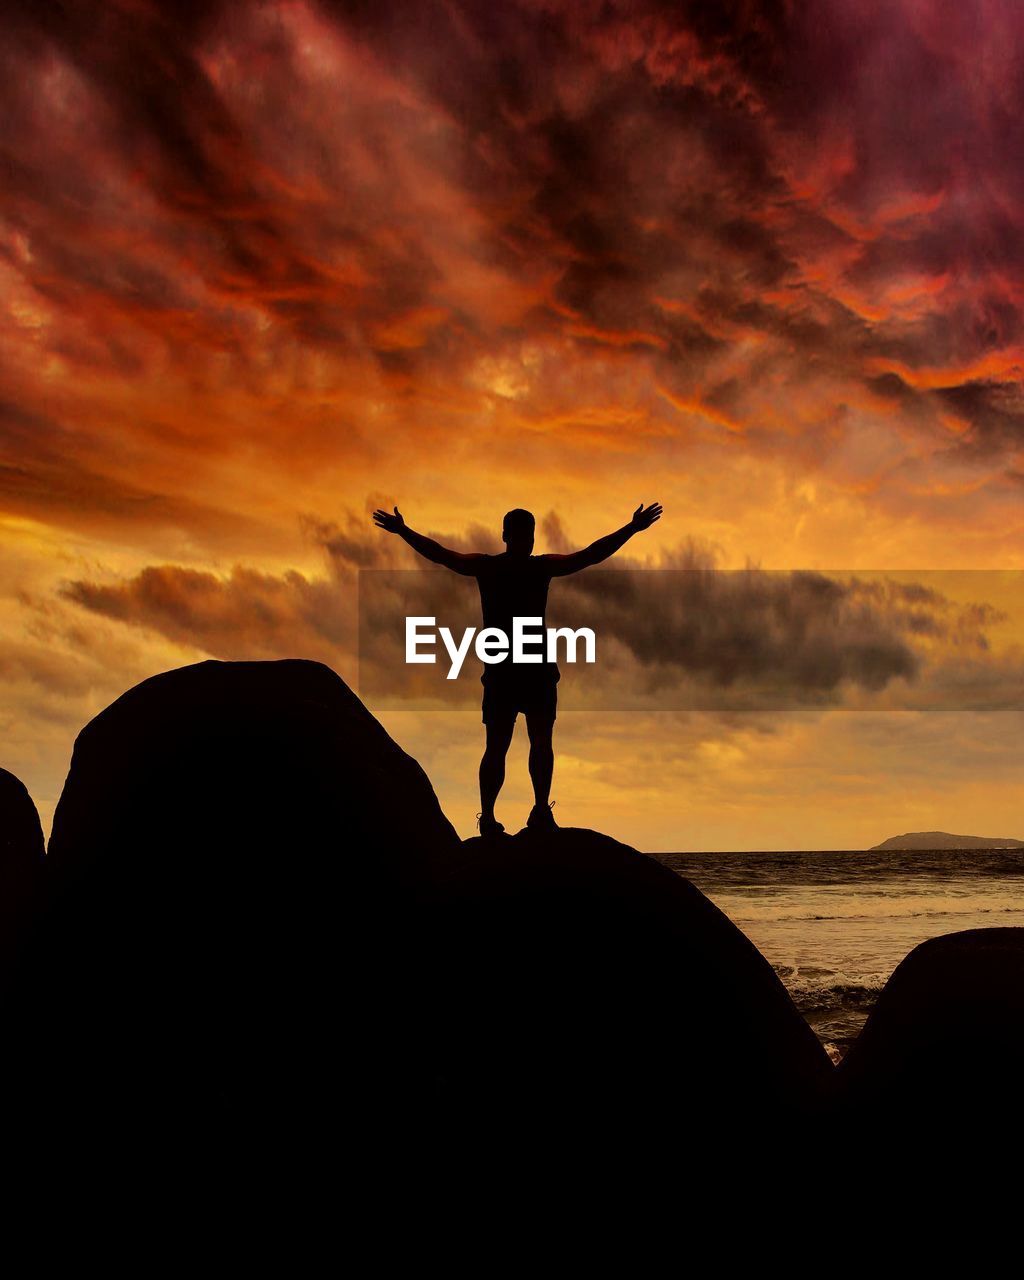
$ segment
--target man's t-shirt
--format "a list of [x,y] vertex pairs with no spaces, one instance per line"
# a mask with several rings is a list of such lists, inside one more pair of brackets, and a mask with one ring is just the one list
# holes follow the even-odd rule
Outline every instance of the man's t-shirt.
[[[479,585],[484,627],[497,627],[507,635],[511,647],[514,618],[541,618],[540,625],[527,629],[527,636],[544,635],[548,590],[552,575],[546,556],[512,557],[506,554],[484,556],[474,573]],[[504,680],[557,682],[560,677],[557,663],[547,661],[545,643],[527,644],[524,652],[541,656],[541,663],[512,664],[511,653],[506,654],[501,662],[485,664],[481,678],[485,684]]]

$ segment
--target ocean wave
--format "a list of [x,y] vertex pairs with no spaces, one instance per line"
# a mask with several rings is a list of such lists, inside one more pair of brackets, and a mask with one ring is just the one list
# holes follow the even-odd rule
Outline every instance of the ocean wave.
[[776,971],[784,983],[797,1009],[819,1036],[833,1062],[838,1062],[856,1037],[878,999],[887,979],[887,974],[864,975],[860,980],[841,979],[804,981],[776,965]]
[[816,1033],[833,1063],[839,1063],[859,1034],[877,1000],[882,984],[878,982],[863,983],[840,983],[806,990],[798,988],[792,992],[794,1003],[801,1014]]
[[796,1006],[803,1012],[843,1009],[863,1009],[874,1004],[886,982],[880,977],[877,981],[861,982],[841,982],[816,984],[784,983]]
[[788,911],[770,907],[750,910],[745,902],[739,909],[725,901],[722,894],[715,901],[736,925],[795,922],[855,921],[891,919],[921,919],[962,916],[1024,914],[1024,906],[983,906],[974,901],[958,899],[923,910],[919,905],[920,899],[915,899],[912,907],[893,900],[881,901],[872,910],[865,910],[863,903],[851,904],[850,910],[817,911],[809,909]]

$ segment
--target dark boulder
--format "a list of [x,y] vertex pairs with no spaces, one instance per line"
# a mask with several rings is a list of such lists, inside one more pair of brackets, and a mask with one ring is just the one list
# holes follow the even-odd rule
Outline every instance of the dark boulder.
[[9,771],[0,768],[0,996],[6,991],[23,942],[34,918],[44,859],[44,840],[38,812],[24,784]]
[[607,837],[581,829],[460,843],[441,812],[426,777],[332,672],[316,663],[204,663],[149,679],[113,703],[80,734],[55,819],[46,870],[48,907],[20,998],[18,1035],[38,1105],[22,1108],[64,1133],[86,1122],[89,1143],[140,1139],[149,1152],[176,1144],[235,1174],[250,1152],[257,1169],[319,1168],[311,1153],[341,1151],[367,1175],[418,1150],[428,1168],[441,1151],[483,1158],[492,1171],[507,1150],[543,1148],[579,1173],[592,1163],[634,1177],[629,1158],[683,1160],[696,1178],[735,1149],[816,1124],[834,1073],[826,1055],[758,950],[698,890],[656,862]]
[[148,863],[164,855],[179,866],[224,864],[250,875],[263,857],[279,866],[294,857],[308,870],[334,865],[348,854],[347,876],[369,861],[362,851],[373,844],[375,869],[398,875],[433,851],[454,847],[459,842],[419,764],[402,751],[337,674],[322,664],[297,659],[268,662],[204,662],[157,675],[126,692],[84,728],[76,741],[71,766],[55,815],[47,856],[54,873],[73,876],[100,862],[143,853]]
[[[604,835],[580,828],[465,842],[425,910],[416,975],[423,1018],[421,1034],[438,1095],[437,1111],[449,1136],[460,1133],[473,1143],[562,1146],[575,1165],[631,1151],[649,1159],[652,1149],[685,1159],[692,1171],[717,1152],[731,1158],[730,1137],[746,1144],[767,1131],[793,1136],[794,1126],[819,1115],[833,1078],[832,1064],[770,966],[742,933],[695,887],[655,861]],[[616,1176],[631,1176],[623,1164]]]
[[41,864],[45,851],[42,828],[36,807],[23,783],[12,773],[0,767],[0,875],[21,868],[34,868]]
[[1010,1122],[1019,1127],[1024,1119],[1019,1083],[1024,1076],[1024,928],[971,929],[934,938],[916,947],[892,973],[862,1031],[837,1071],[839,1117],[853,1121],[857,1132],[897,1128],[931,1131],[945,1143],[983,1131],[997,1132]]
[[419,765],[403,752],[336,674],[322,664],[290,659],[277,662],[207,662],[157,675],[125,693],[80,732],[54,820],[46,867],[48,909],[20,1005],[36,1088],[46,1092],[48,1114],[71,1120],[92,1115],[114,1129],[159,1124],[165,1133],[241,1129],[263,1141],[274,1125],[310,1124],[337,1092],[339,1078],[384,1081],[369,1057],[402,1034],[389,1013],[393,959],[387,931],[398,928],[402,884],[421,876],[429,859],[460,845]]

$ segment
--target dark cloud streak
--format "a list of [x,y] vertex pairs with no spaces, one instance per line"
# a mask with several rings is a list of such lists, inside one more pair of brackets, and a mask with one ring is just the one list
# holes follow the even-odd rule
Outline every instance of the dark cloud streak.
[[[593,570],[552,585],[550,625],[594,628],[605,660],[574,679],[590,704],[608,707],[653,694],[661,705],[743,709],[844,705],[852,690],[880,694],[899,682],[918,691],[915,704],[950,710],[984,685],[988,699],[1018,705],[1021,671],[1000,661],[992,665],[986,631],[1007,616],[986,603],[958,606],[926,582],[910,583],[854,575],[847,580],[816,572],[726,571],[715,568],[713,554],[690,542],[667,560],[671,567],[644,571],[625,561],[615,570]],[[474,698],[475,680],[446,685],[441,668],[410,668],[404,664],[405,617],[432,616],[455,630],[479,625],[475,583],[443,571],[419,570],[405,546],[366,535],[352,517],[346,527],[311,522],[307,530],[325,551],[331,576],[268,575],[238,566],[228,578],[169,566],[154,566],[119,584],[66,583],[64,597],[107,618],[142,627],[224,658],[307,656],[349,669],[358,646],[362,692],[381,697]],[[557,540],[561,529],[553,513],[542,523]],[[952,683],[942,674],[942,663],[954,660],[956,670]],[[445,537],[448,545],[475,545],[473,532],[468,539]]]

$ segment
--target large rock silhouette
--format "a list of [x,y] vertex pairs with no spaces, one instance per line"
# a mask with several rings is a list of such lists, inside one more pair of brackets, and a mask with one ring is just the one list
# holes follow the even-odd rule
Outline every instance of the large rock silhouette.
[[459,845],[420,766],[402,751],[335,673],[319,663],[287,662],[207,662],[157,675],[125,693],[81,731],[54,819],[46,867],[49,908],[21,999],[31,1087],[46,1093],[46,1111],[62,1125],[90,1115],[173,1132],[257,1131],[323,1108],[336,1095],[338,1074],[384,1081],[369,1056],[403,1034],[388,1006],[394,958],[383,945],[405,882],[420,877],[430,859]]
[[421,1035],[439,1095],[438,1112],[449,1135],[460,1131],[474,1142],[559,1145],[577,1155],[589,1147],[601,1161],[610,1153],[648,1147],[685,1150],[690,1161],[706,1161],[714,1150],[731,1152],[730,1137],[747,1145],[767,1129],[788,1133],[827,1104],[834,1068],[769,964],[731,922],[695,887],[652,859],[592,830],[566,829],[492,841],[468,840],[424,906],[418,1005],[424,1012]]
[[598,833],[573,829],[490,842],[457,840],[419,766],[398,747],[334,673],[314,662],[203,663],[149,679],[117,700],[80,733],[54,822],[47,867],[50,905],[22,1002],[34,1083],[61,1127],[99,1114],[109,1126],[170,1134],[230,1133],[236,1146],[258,1134],[265,1149],[276,1130],[353,1133],[353,1111],[380,1150],[387,1134],[504,1143],[563,1136],[563,1151],[643,1141],[719,1142],[724,1129],[739,1133],[813,1114],[827,1093],[832,1066],[769,966],[741,933],[692,886],[650,859]]
[[55,873],[75,876],[96,863],[144,853],[148,862],[163,855],[180,864],[194,858],[233,861],[250,872],[262,854],[280,865],[293,854],[308,866],[372,844],[391,856],[374,860],[374,869],[397,875],[437,849],[454,847],[458,840],[420,766],[400,749],[337,674],[322,664],[299,659],[270,662],[206,662],[156,675],[128,691],[87,725],[76,741],[70,771],[54,816],[47,857]]
[[752,1203],[764,1194],[765,1152],[779,1187],[810,1167],[811,1142],[844,1133],[844,1160],[872,1159],[874,1139],[907,1123],[968,1129],[982,1116],[997,1122],[1024,1069],[1024,929],[974,930],[918,946],[896,971],[838,1074],[765,959],[697,889],[655,861],[597,832],[575,829],[459,843],[424,774],[332,671],[314,662],[269,663],[202,663],[146,680],[109,707],[81,732],[54,821],[40,914],[30,906],[40,871],[41,835],[34,807],[18,781],[0,772],[3,874],[31,889],[8,898],[21,924],[39,920],[22,946],[6,1017],[13,1053],[5,1061],[13,1125],[41,1152],[62,1141],[141,1144],[140,1168],[196,1171],[197,1158],[218,1176],[304,1171],[303,1195],[337,1150],[367,1178],[391,1176],[395,1166],[434,1179],[438,1160],[454,1153],[466,1170],[528,1170],[531,1183],[642,1178],[674,1164],[714,1198],[746,1177]]
[[933,938],[915,947],[893,972],[861,1032],[837,1071],[839,1116],[853,1122],[855,1132],[913,1128],[946,1142],[969,1138],[986,1129],[994,1133],[1021,1119],[1020,1082],[1024,1074],[1024,928],[972,929]]

